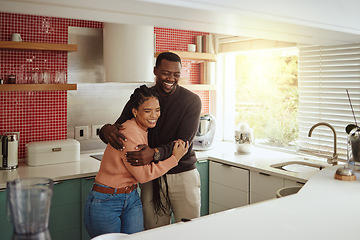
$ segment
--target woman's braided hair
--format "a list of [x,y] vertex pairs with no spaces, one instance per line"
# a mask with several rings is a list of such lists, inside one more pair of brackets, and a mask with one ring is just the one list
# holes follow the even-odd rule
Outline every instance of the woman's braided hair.
[[[160,177],[152,181],[153,189],[153,196],[152,203],[154,207],[156,216],[168,215],[170,214],[169,210],[170,202],[168,194],[168,188],[167,184],[166,175],[164,175],[163,178]],[[131,109],[136,108],[134,109],[138,109],[140,105],[146,101],[150,98],[153,97],[157,98],[160,103],[160,98],[156,91],[152,88],[149,88],[145,85],[143,85],[136,89],[135,89],[134,93],[130,96],[130,103]],[[127,120],[134,118],[131,110],[127,114]]]
[[149,99],[149,98],[154,97],[160,102],[160,98],[157,92],[152,88],[150,88],[145,85],[141,85],[140,87],[136,88],[130,98],[129,102],[131,107],[128,109],[130,110],[125,113],[124,113],[126,117],[125,121],[133,118],[132,108],[138,109],[141,104],[142,104]]

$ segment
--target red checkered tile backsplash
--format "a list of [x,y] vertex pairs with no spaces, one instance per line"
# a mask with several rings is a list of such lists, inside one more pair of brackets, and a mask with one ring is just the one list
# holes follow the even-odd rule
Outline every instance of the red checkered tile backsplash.
[[[187,51],[188,44],[195,44],[195,36],[203,36],[209,33],[202,32],[188,31],[175,29],[161,28],[155,28],[156,40],[156,51],[163,51],[172,50],[183,51]],[[196,61],[182,60],[182,70],[181,77],[189,84],[200,84],[200,64]],[[209,113],[209,91],[193,91],[199,95],[202,101],[202,113]]]
[[[48,91],[40,92],[30,91],[28,92],[0,92],[0,134],[4,132],[20,132],[19,157],[21,159],[25,157],[25,144],[29,142],[36,141],[59,140],[67,138],[67,91]],[[67,43],[68,37],[68,27],[71,26],[93,28],[102,28],[103,24],[100,22],[31,15],[7,13],[0,12],[0,41],[6,41],[10,40],[13,33],[20,33],[23,41],[30,42],[57,43]],[[17,83],[29,83],[28,76],[35,70],[46,70],[53,74],[57,71],[63,70],[67,71],[67,52],[48,51],[0,50],[0,78],[5,79],[7,75],[16,74],[17,78]],[[156,51],[173,50],[187,51],[187,45],[196,43],[194,37],[198,35],[204,35],[207,33],[163,28],[155,28],[156,38]],[[182,76],[188,83],[195,84],[199,83],[199,65],[196,61],[183,60],[183,65]],[[203,112],[209,112],[209,95],[208,91],[194,91],[201,97],[203,104]]]

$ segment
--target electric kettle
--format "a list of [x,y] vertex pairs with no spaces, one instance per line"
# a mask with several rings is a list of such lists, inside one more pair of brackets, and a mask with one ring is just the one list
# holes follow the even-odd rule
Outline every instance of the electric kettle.
[[8,133],[3,133],[0,137],[0,169],[4,170],[8,170],[12,169],[17,168],[18,164],[18,153],[19,137],[19,133],[14,132],[10,132]]

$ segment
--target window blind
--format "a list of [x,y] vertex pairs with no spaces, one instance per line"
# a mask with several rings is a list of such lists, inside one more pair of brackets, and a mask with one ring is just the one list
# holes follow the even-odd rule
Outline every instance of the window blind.
[[351,123],[355,123],[346,91],[348,89],[351,101],[358,124],[360,123],[360,44],[353,45],[323,46],[299,46],[299,110],[298,114],[299,128],[299,140],[298,145],[300,151],[309,151],[321,155],[332,156],[334,150],[333,133],[330,128],[323,126],[319,126],[312,132],[312,136],[308,137],[309,130],[315,124],[319,122],[327,122],[335,128],[337,135],[337,150],[341,159],[346,160],[347,148],[347,135],[344,128]]

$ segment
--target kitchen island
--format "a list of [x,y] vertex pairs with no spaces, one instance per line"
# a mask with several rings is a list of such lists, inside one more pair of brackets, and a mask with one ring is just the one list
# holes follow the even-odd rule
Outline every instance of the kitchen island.
[[316,173],[297,194],[252,205],[238,208],[206,216],[187,222],[174,224],[170,226],[154,229],[131,235],[131,239],[181,239],[205,239],[209,240],[226,239],[297,239],[301,240],[310,239],[359,239],[360,189],[360,174],[357,173],[357,180],[352,182],[339,181],[334,179],[334,173],[338,167],[330,167]]
[[[360,208],[360,175],[356,172],[358,180],[351,182],[340,181],[334,179],[334,174],[338,166],[333,167],[329,166],[318,172],[290,172],[271,167],[273,164],[302,159],[302,156],[259,148],[255,148],[251,154],[244,155],[236,153],[234,143],[223,143],[211,150],[196,153],[199,160],[206,159],[216,162],[263,172],[302,182],[307,182],[298,194],[249,205],[201,217],[185,223],[183,222],[131,235],[131,239],[213,239],[305,239],[337,239],[347,237],[357,239]],[[101,163],[89,155],[102,153],[102,151],[96,152],[82,153],[80,161],[69,163],[32,167],[22,164],[18,169],[7,171],[0,171],[0,188],[6,188],[6,182],[17,178],[36,177],[48,177],[57,181],[83,178],[95,176]],[[311,162],[317,162],[313,158]],[[321,163],[326,165],[326,161]]]

